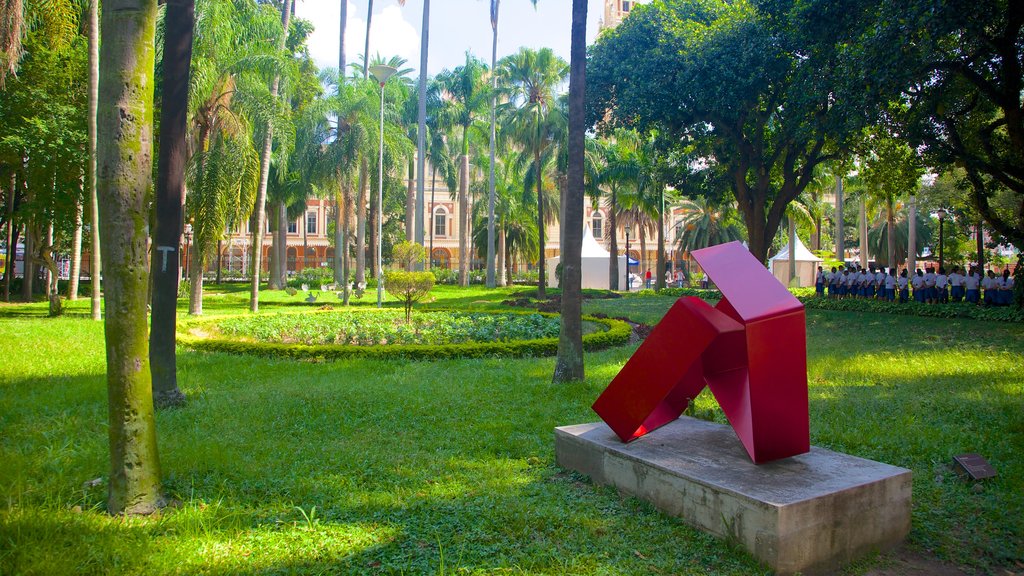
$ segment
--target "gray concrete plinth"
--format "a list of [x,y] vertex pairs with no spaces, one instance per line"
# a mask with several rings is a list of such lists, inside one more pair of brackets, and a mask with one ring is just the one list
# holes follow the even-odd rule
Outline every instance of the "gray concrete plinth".
[[602,422],[555,428],[556,463],[589,476],[597,483],[612,485],[624,492],[648,501],[667,514],[683,518],[692,525],[719,536],[735,540],[779,574],[818,573],[840,567],[869,552],[886,550],[900,543],[908,534],[911,522],[911,470],[813,447],[809,453],[760,465],[753,464],[730,426],[684,417],[626,445]]

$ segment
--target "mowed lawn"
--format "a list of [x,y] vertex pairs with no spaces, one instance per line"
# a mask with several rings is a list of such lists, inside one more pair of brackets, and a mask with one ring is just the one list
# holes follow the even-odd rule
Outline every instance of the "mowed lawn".
[[[768,573],[743,551],[664,516],[646,504],[554,466],[553,427],[596,420],[590,405],[635,349],[634,345],[587,355],[587,381],[568,385],[552,385],[553,358],[468,360],[432,362],[349,360],[330,363],[294,362],[180,351],[179,380],[190,401],[187,407],[158,414],[160,455],[166,491],[175,501],[172,508],[153,518],[109,518],[103,511],[108,464],[102,324],[83,318],[89,302],[78,302],[68,318],[46,319],[44,305],[0,306],[0,574],[760,574]],[[811,434],[815,445],[914,469],[914,513],[909,545],[914,551],[985,574],[1020,569],[1024,554],[1024,325],[812,311],[808,315]],[[587,302],[585,309],[654,324],[675,298],[635,297]],[[440,288],[434,307],[492,308],[512,292]],[[953,454],[981,452],[1000,475],[982,483],[962,482],[950,465]],[[244,288],[209,295],[207,313],[242,313]],[[697,400],[696,414],[725,421],[707,394]],[[264,297],[267,310],[302,299],[278,293]],[[846,572],[859,575],[888,561],[886,557],[863,561]]]

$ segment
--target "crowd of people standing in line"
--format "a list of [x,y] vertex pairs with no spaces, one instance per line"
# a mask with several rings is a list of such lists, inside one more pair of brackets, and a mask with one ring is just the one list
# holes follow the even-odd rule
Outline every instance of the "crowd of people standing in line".
[[896,269],[871,266],[867,270],[855,264],[847,267],[841,265],[828,271],[819,265],[815,283],[817,295],[821,297],[872,299],[905,302],[909,301],[912,289],[913,299],[917,302],[933,304],[964,301],[978,305],[997,306],[1011,305],[1013,301],[1014,278],[1007,269],[999,276],[990,268],[984,276],[978,267],[972,266],[969,272],[958,266],[954,266],[948,275],[944,267],[917,269],[911,276],[905,268],[897,275]]

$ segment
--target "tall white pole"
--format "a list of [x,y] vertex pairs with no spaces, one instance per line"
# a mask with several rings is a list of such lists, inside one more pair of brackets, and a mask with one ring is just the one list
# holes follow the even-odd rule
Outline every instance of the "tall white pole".
[[380,82],[381,95],[380,104],[380,131],[378,188],[377,227],[377,258],[376,262],[377,268],[377,304],[378,308],[382,307],[383,293],[382,252],[382,222],[383,218],[382,205],[383,183],[383,140],[384,118],[384,91],[385,81]]

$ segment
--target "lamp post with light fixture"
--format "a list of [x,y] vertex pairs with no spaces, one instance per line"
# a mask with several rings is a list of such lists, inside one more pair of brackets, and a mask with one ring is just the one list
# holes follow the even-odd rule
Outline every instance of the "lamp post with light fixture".
[[377,280],[377,304],[378,308],[382,307],[383,295],[382,250],[382,223],[383,217],[382,206],[383,184],[383,141],[384,119],[384,88],[388,79],[397,72],[396,68],[385,65],[377,65],[369,67],[369,71],[379,83],[381,95],[380,100],[379,169],[378,178],[377,235],[376,258]]

